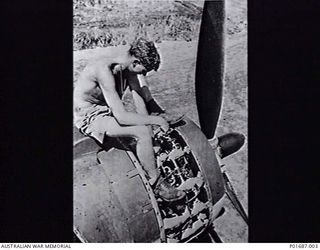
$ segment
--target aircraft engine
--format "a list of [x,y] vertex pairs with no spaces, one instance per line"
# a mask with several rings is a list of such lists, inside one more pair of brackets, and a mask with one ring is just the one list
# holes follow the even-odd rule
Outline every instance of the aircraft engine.
[[134,153],[134,148],[130,149],[127,144],[122,148],[112,147],[108,150],[102,150],[94,146],[93,140],[89,138],[81,140],[74,148],[74,230],[79,239],[84,242],[188,242],[203,232],[206,228],[210,227],[222,208],[222,198],[225,194],[223,180],[219,164],[212,149],[205,136],[198,127],[189,118],[185,118],[171,126],[168,132],[164,133],[160,130],[155,131],[154,138],[154,147],[157,164],[161,174],[171,185],[185,192],[187,197],[179,201],[173,202],[167,202],[155,196],[152,189],[144,176],[144,172]]

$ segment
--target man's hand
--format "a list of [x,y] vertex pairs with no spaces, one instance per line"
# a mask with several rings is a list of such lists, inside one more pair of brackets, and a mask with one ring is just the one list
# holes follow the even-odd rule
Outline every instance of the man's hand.
[[156,124],[160,126],[163,131],[165,132],[169,130],[169,125],[167,121],[163,118],[159,116],[157,118],[157,122]]
[[158,115],[160,116],[166,120],[167,122],[171,124],[172,123],[174,123],[178,121],[183,118],[184,115],[179,114],[175,113],[169,112],[166,111],[165,113]]

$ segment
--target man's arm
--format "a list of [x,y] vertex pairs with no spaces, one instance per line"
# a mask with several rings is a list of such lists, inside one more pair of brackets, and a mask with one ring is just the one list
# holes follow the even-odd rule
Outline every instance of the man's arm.
[[147,115],[149,114],[146,108],[145,102],[143,98],[134,90],[132,90],[132,95],[136,109],[137,113],[140,114]]
[[[135,76],[128,78],[132,81],[129,82],[130,88],[132,92],[136,91],[136,95],[140,95],[136,99],[140,98],[144,100],[143,107],[146,111],[147,109],[147,114],[151,114],[153,113],[162,117],[168,122],[175,122],[179,120],[183,117],[183,115],[175,113],[165,111],[156,103],[151,94],[149,90],[144,76],[142,75],[137,75],[139,76],[133,75]],[[138,100],[134,102],[140,103],[141,101]],[[139,112],[138,110],[137,108],[137,112]]]
[[116,91],[115,86],[115,81],[111,71],[104,67],[100,66],[101,67],[98,71],[98,81],[102,90],[104,96],[107,103],[111,109],[115,118],[120,124],[127,125],[151,125],[153,124],[161,126],[164,130],[168,130],[168,125],[166,121],[161,117],[148,115],[138,114],[126,111],[123,104]]
[[160,114],[165,113],[165,112],[158,104],[154,99],[151,94],[146,82],[145,77],[142,75],[132,75],[128,77],[129,84],[132,91],[134,90],[139,96],[143,98],[148,115],[149,114],[153,113]]

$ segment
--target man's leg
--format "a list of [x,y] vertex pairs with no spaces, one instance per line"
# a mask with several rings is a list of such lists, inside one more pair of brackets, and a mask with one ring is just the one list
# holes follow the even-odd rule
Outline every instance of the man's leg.
[[108,136],[113,137],[131,136],[137,139],[137,147],[136,151],[140,162],[150,178],[149,182],[153,186],[155,186],[155,191],[159,196],[168,201],[173,201],[178,200],[184,197],[185,193],[173,187],[160,177],[160,173],[157,169],[153,150],[152,139],[151,135],[147,126],[129,126],[123,127],[118,124],[116,120],[112,117],[105,117],[102,119],[98,119],[100,120],[98,123],[96,122],[94,127],[100,131],[107,131],[104,133]]
[[141,164],[151,179],[149,183],[153,184],[160,174],[156,166],[155,160],[152,143],[152,138],[148,128],[145,126],[120,126],[117,122],[113,117],[105,117],[105,119],[99,119],[99,124],[95,125],[95,129],[102,131],[106,131],[105,134],[111,137],[132,137],[136,138],[137,142],[136,149],[139,160]]

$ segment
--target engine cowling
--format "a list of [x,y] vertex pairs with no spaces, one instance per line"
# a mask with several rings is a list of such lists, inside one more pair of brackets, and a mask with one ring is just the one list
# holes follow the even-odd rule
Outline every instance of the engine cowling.
[[76,235],[84,242],[188,242],[209,227],[220,211],[222,205],[221,201],[224,194],[224,186],[220,166],[212,149],[206,138],[197,125],[187,117],[172,126],[167,133],[156,132],[154,138],[154,146],[157,165],[161,173],[171,185],[186,192],[186,198],[178,202],[169,203],[155,197],[153,192],[145,178],[140,164],[132,150],[127,147],[111,147],[108,151],[100,149],[93,140],[84,138],[75,145],[74,150],[74,227]]

